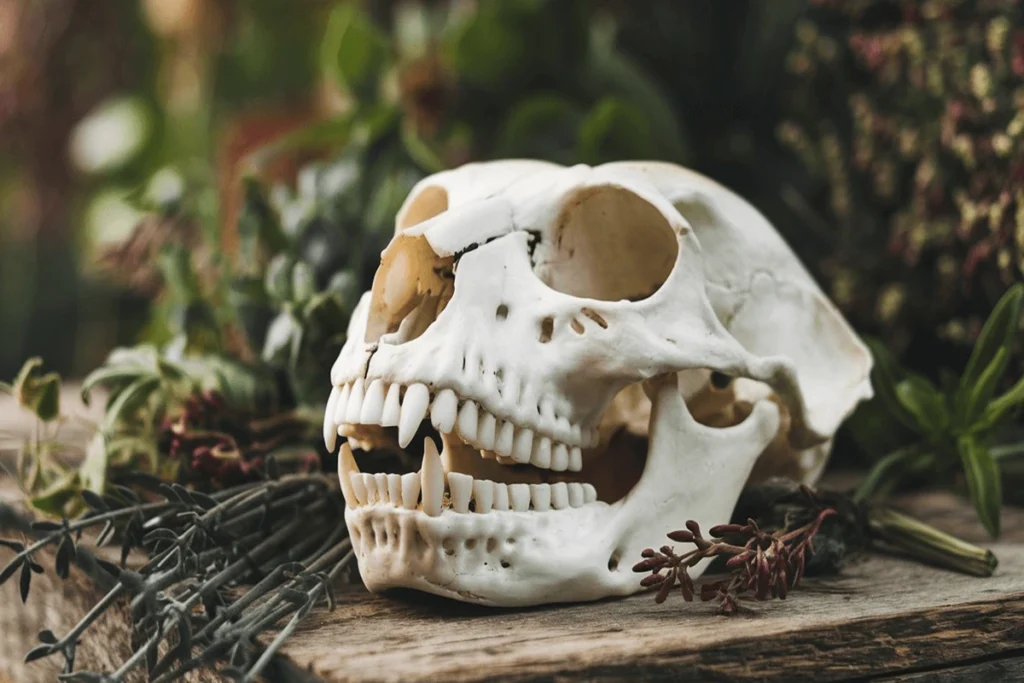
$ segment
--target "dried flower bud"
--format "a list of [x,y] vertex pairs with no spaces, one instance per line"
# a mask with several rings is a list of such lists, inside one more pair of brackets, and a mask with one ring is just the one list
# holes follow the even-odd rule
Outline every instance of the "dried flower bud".
[[661,586],[654,601],[659,604],[664,602],[674,584],[674,574],[669,577],[672,580],[667,580],[661,583]]
[[716,538],[721,538],[728,534],[736,534],[744,532],[744,526],[737,524],[723,524],[721,525],[716,525],[709,530],[709,535]]
[[633,566],[633,572],[640,573],[659,570],[667,564],[669,558],[661,557],[653,557],[641,561]]
[[683,569],[678,572],[678,576],[683,596],[686,602],[692,602],[694,597],[695,589],[692,579],[684,568]]
[[688,520],[685,524],[686,528],[692,532],[695,537],[700,537],[701,534],[699,525],[696,521],[692,520]]
[[693,542],[694,538],[693,532],[688,530],[678,530],[668,533],[667,536],[672,540],[678,542]]
[[649,587],[661,584],[669,577],[661,574],[652,574],[645,577],[641,580],[641,586],[645,587]]
[[645,548],[641,553],[641,557],[648,558],[652,557],[655,555],[655,551],[651,548]]

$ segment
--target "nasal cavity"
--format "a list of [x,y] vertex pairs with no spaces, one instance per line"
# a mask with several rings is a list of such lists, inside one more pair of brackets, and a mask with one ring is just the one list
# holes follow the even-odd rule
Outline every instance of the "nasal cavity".
[[382,253],[381,262],[373,281],[370,310],[365,337],[367,343],[377,342],[384,334],[397,334],[397,338],[390,340],[396,343],[408,342],[419,336],[435,321],[454,293],[453,257],[438,256],[423,235],[408,235],[399,233]]

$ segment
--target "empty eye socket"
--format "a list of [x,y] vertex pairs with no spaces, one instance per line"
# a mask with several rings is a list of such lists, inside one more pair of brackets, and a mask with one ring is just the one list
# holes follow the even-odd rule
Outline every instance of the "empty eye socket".
[[675,264],[678,252],[677,236],[663,214],[648,202],[629,190],[614,185],[582,189],[566,203],[556,223],[551,250],[538,265],[537,274],[553,289],[570,295],[609,301],[630,300],[635,301],[649,297],[667,280]]

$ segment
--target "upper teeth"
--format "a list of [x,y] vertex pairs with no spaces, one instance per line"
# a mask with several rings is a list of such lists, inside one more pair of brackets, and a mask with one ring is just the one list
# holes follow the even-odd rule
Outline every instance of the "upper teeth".
[[508,484],[479,479],[463,473],[445,473],[436,447],[430,438],[424,443],[424,461],[420,472],[401,475],[369,474],[360,473],[348,444],[343,442],[339,455],[339,475],[343,493],[348,507],[383,505],[412,510],[420,509],[429,516],[439,516],[446,507],[456,513],[469,513],[472,504],[474,514],[513,510],[517,512],[557,510],[580,507],[597,501],[596,489],[590,484],[560,482],[552,484]]
[[[324,422],[324,439],[328,449],[333,451],[337,436],[346,425],[364,424],[398,428],[398,443],[403,448],[409,445],[428,413],[432,424],[441,433],[457,432],[463,441],[485,452],[488,457],[499,456],[499,462],[531,464],[542,469],[582,471],[582,449],[596,445],[598,438],[597,429],[584,429],[578,424],[572,425],[564,416],[542,420],[548,427],[519,425],[509,419],[498,418],[473,400],[461,400],[452,389],[441,389],[431,402],[431,392],[424,383],[415,383],[405,387],[404,395],[400,384],[386,385],[382,379],[366,380],[360,378],[332,389]],[[540,411],[545,414],[550,413],[550,404],[545,402]]]

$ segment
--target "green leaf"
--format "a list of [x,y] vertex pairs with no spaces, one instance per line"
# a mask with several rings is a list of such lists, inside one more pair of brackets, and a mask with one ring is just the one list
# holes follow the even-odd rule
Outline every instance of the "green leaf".
[[962,413],[963,426],[968,427],[984,413],[998,385],[1004,374],[1010,359],[1010,353],[1007,348],[999,348],[991,361],[981,374],[973,386],[961,389],[957,398],[959,402],[963,402]]
[[885,492],[898,484],[902,472],[910,461],[920,455],[920,449],[916,444],[893,452],[883,457],[876,462],[856,490],[853,497],[857,501],[867,501]]
[[584,116],[583,110],[574,102],[559,94],[536,94],[520,102],[511,111],[498,132],[495,155],[499,157],[538,158],[568,165],[576,161],[576,147],[578,132]]
[[243,180],[244,199],[238,221],[238,232],[241,244],[241,257],[250,264],[255,264],[260,255],[261,250],[265,249],[271,253],[276,253],[287,248],[288,242],[277,217],[272,210],[264,194],[262,186],[253,178],[248,177]]
[[265,284],[266,290],[271,299],[278,303],[291,302],[293,295],[293,282],[292,273],[295,263],[294,259],[289,255],[282,253],[274,257],[268,266],[265,278]]
[[344,3],[335,7],[329,18],[325,35],[321,45],[321,57],[323,66],[342,86],[359,99],[366,99],[371,97],[390,58],[390,46],[388,38],[354,3]]
[[965,436],[958,440],[960,455],[967,482],[969,495],[976,508],[981,523],[994,539],[1000,535],[1000,510],[1002,498],[1000,473],[996,463],[987,447],[971,436]]
[[1016,408],[1024,403],[1024,377],[1022,377],[1006,392],[993,400],[988,404],[977,426],[982,429],[989,429],[994,427]]
[[612,97],[606,97],[599,101],[588,114],[580,126],[577,147],[577,154],[579,161],[593,165],[621,159],[645,159],[655,157],[656,151],[649,121],[637,106],[627,101]]
[[913,414],[905,408],[897,396],[896,391],[897,384],[904,378],[905,373],[898,365],[895,359],[886,347],[877,340],[870,338],[863,338],[871,352],[874,362],[871,374],[872,384],[878,399],[893,417],[905,426],[916,432],[920,430],[918,422]]
[[46,514],[54,516],[70,516],[69,503],[80,503],[80,480],[77,472],[69,472],[49,485],[42,491],[30,498],[30,504],[36,509]]
[[140,377],[119,393],[113,401],[107,407],[102,424],[102,432],[106,434],[113,433],[119,423],[132,417],[135,411],[144,404],[159,387],[161,382],[159,377],[152,375]]
[[315,292],[316,288],[313,271],[307,263],[301,261],[296,263],[292,271],[292,296],[295,303],[300,305],[309,299]]
[[899,402],[913,417],[918,426],[917,430],[925,436],[934,437],[939,436],[949,425],[949,411],[944,397],[931,382],[922,377],[914,375],[899,382],[895,388],[896,397]]
[[961,389],[970,391],[996,357],[999,350],[1004,349],[1011,353],[1013,343],[1016,336],[1024,298],[1024,283],[1017,283],[1000,298],[985,324],[975,345],[969,361],[961,378]]
[[155,376],[153,372],[141,366],[135,365],[105,365],[95,370],[85,378],[81,391],[81,396],[84,403],[88,406],[92,390],[97,386],[113,386],[130,383],[144,376]]
[[428,173],[435,173],[446,169],[446,165],[439,152],[420,136],[411,125],[402,125],[400,129],[400,136],[404,149],[411,159],[423,170]]
[[450,49],[454,66],[464,83],[493,92],[517,93],[539,69],[538,55],[531,49],[528,31],[521,30],[529,23],[529,9],[523,2],[484,2],[455,31]]
[[41,358],[34,357],[24,363],[11,389],[19,405],[31,411],[42,421],[49,422],[59,417],[60,375],[52,372],[38,377],[38,371],[42,366],[43,362]]

